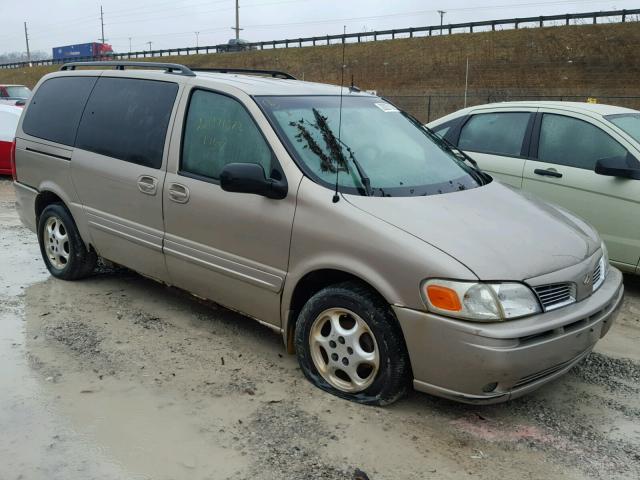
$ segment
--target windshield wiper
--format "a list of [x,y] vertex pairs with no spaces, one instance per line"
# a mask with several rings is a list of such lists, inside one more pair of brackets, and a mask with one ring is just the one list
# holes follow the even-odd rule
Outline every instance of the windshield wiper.
[[355,157],[354,153],[349,146],[345,144],[342,140],[338,140],[340,144],[344,146],[347,150],[349,152],[349,156],[355,166],[359,176],[362,184],[365,190],[366,196],[372,196],[373,193],[371,188],[371,184],[370,177],[366,173],[364,169],[360,163]]
[[[305,141],[309,150],[319,157],[321,164],[321,170],[338,174],[338,169],[342,168],[348,173],[350,172],[347,160],[342,150],[341,145],[349,152],[349,156],[355,166],[356,171],[364,188],[366,196],[372,196],[372,191],[370,179],[366,174],[361,164],[357,160],[351,148],[335,136],[328,125],[327,120],[317,109],[313,108],[312,110],[317,123],[313,124],[303,119],[294,122],[290,122],[290,125],[298,129],[298,133],[295,137],[300,142]],[[328,155],[313,138],[307,127],[304,126],[305,122],[320,132],[329,151],[330,155]]]

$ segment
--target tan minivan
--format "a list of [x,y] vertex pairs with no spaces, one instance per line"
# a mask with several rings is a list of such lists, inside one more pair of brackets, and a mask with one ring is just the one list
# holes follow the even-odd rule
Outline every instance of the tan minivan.
[[608,263],[607,252],[594,229],[572,214],[519,193],[479,171],[468,157],[453,149],[384,99],[349,88],[302,82],[280,72],[201,71],[174,64],[103,62],[68,65],[38,82],[17,130],[13,167],[18,209],[22,222],[38,234],[44,260],[52,276],[70,281],[90,275],[99,256],[249,315],[282,334],[288,350],[296,353],[305,376],[321,389],[360,403],[387,404],[400,397],[411,383],[418,390],[464,402],[481,403],[501,402],[528,392],[561,375],[586,356],[609,329],[623,297],[622,275]]

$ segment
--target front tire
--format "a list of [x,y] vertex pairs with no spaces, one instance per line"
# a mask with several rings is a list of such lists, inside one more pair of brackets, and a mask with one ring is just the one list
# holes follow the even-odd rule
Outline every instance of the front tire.
[[86,277],[94,270],[97,260],[97,254],[92,250],[87,250],[70,213],[64,205],[59,203],[47,205],[40,216],[38,223],[38,235],[41,253],[46,266],[52,276],[65,280],[74,280]]
[[406,394],[410,376],[409,358],[400,328],[388,305],[369,289],[355,282],[346,282],[321,290],[309,299],[300,313],[295,332],[295,347],[300,366],[307,379],[319,388],[342,398],[367,405],[386,405],[394,402]]

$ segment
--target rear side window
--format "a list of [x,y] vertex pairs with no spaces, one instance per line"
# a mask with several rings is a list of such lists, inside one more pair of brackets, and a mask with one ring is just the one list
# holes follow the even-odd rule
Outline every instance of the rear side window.
[[181,171],[218,180],[222,170],[228,163],[254,163],[262,166],[267,176],[279,176],[272,171],[276,166],[273,154],[266,141],[244,106],[236,100],[224,95],[202,90],[196,90],[191,97],[185,125],[182,149]]
[[460,136],[458,147],[462,150],[484,153],[513,156],[520,156],[531,115],[530,113],[510,112],[503,113],[491,113],[474,115],[463,127]]
[[32,136],[73,147],[79,121],[90,93],[96,81],[96,77],[57,77],[45,81],[37,90],[26,112],[22,127],[23,131]]
[[600,159],[619,157],[625,159],[628,153],[626,149],[609,135],[599,128],[589,123],[575,118],[560,115],[546,114],[542,118],[538,154],[538,160],[545,162],[591,170],[595,169],[596,162]]
[[76,147],[102,155],[153,168],[160,168],[169,120],[179,86],[175,83],[147,80],[103,77],[98,80],[85,109],[78,131]]

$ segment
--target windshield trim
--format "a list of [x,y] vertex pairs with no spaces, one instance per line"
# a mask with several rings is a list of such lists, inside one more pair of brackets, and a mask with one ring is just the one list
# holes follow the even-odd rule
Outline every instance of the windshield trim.
[[[338,192],[348,194],[363,196],[392,197],[415,197],[449,193],[481,187],[490,182],[491,178],[483,177],[483,173],[467,164],[457,156],[448,144],[432,133],[408,113],[398,108],[401,114],[411,122],[428,138],[434,143],[448,152],[452,161],[456,162],[466,174],[437,184],[384,188],[371,186],[369,193],[364,186],[358,187],[339,185]],[[317,175],[312,170],[299,156],[293,144],[281,127],[265,107],[261,100],[271,98],[332,97],[336,98],[340,96],[335,94],[283,95],[251,95],[253,99],[265,117],[289,155],[303,174],[314,182],[331,190],[336,191],[336,183],[328,182]],[[394,105],[383,97],[357,92],[349,92],[345,96],[377,99]],[[449,188],[454,184],[460,184],[464,188],[454,189]],[[473,181],[468,185],[463,184],[463,180],[469,178]]]

